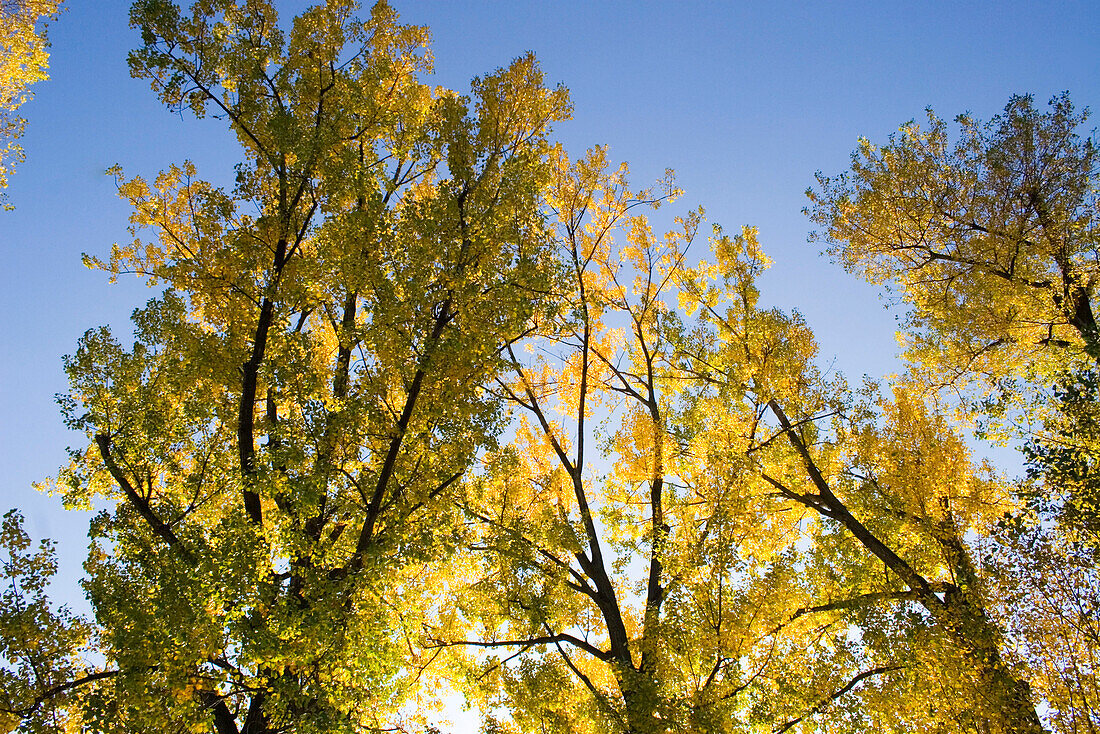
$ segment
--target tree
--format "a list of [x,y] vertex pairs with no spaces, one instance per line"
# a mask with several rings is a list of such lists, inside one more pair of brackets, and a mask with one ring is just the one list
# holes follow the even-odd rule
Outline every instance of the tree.
[[131,203],[134,240],[89,263],[116,275],[135,272],[165,291],[134,313],[134,344],[127,348],[107,328],[89,331],[66,364],[73,391],[60,399],[68,424],[88,437],[57,481],[68,504],[108,506],[94,521],[86,586],[101,633],[99,685],[83,690],[82,722],[95,730],[171,731],[207,727],[221,733],[371,731],[399,721],[404,687],[422,667],[417,622],[439,591],[427,562],[453,543],[451,492],[474,456],[491,442],[498,425],[497,401],[481,388],[503,367],[498,351],[523,331],[552,275],[539,203],[545,176],[548,127],[569,114],[566,91],[547,88],[531,55],[473,82],[472,99],[423,85],[418,76],[430,69],[426,29],[400,25],[393,10],[380,1],[364,23],[355,19],[355,2],[332,0],[307,10],[285,31],[269,2],[198,1],[188,14],[169,1],[139,0],[130,14],[145,44],[130,55],[131,67],[169,107],[225,120],[240,139],[243,155],[231,193],[199,179],[192,164],[175,165],[151,182],[115,171],[121,195]]
[[23,158],[23,152],[18,142],[24,131],[25,120],[17,114],[18,108],[32,96],[27,87],[37,82],[47,79],[48,57],[44,23],[57,17],[62,0],[0,0],[0,190],[7,187],[8,177],[14,168]]
[[972,390],[962,407],[995,435],[1025,440],[1031,482],[1015,488],[1019,506],[1009,507],[1002,527],[992,533],[980,607],[982,616],[1008,630],[1019,649],[1001,651],[1007,665],[1031,681],[1050,714],[1047,722],[1069,732],[1092,726],[1092,663],[1098,643],[1085,620],[1094,598],[1090,550],[1080,544],[1095,543],[1095,493],[1090,477],[1096,454],[1092,423],[1097,409],[1093,374],[1100,355],[1093,303],[1097,281],[1098,209],[1095,142],[1079,134],[1088,112],[1076,113],[1067,95],[1060,95],[1041,113],[1027,96],[1012,97],[1003,113],[986,125],[960,115],[960,138],[952,145],[944,122],[930,113],[927,131],[910,122],[881,149],[862,139],[850,172],[834,179],[820,176],[810,215],[824,230],[832,254],[868,280],[896,285],[911,308],[904,336],[914,371],[927,384]]
[[434,633],[441,647],[489,650],[489,657],[473,656],[472,676],[510,716],[490,721],[497,731],[741,731],[754,726],[776,731],[960,730],[1041,732],[1027,680],[1004,662],[1006,643],[988,612],[986,580],[975,566],[968,535],[983,537],[1008,504],[1008,490],[972,464],[963,442],[933,413],[901,387],[894,400],[855,399],[841,380],[827,380],[812,366],[817,346],[802,319],[759,306],[756,279],[768,265],[751,228],[732,238],[717,231],[710,244],[716,262],[686,266],[686,248],[695,238],[702,214],[691,214],[662,239],[633,210],[658,198],[653,190],[630,193],[623,169],[613,170],[599,149],[573,165],[561,153],[549,200],[572,284],[562,295],[560,310],[534,332],[526,350],[511,350],[513,379],[500,378],[500,389],[519,411],[513,444],[491,454],[463,509],[480,529],[472,542],[470,567],[481,568]]
[[991,597],[997,600],[991,611],[1016,644],[1010,654],[1019,667],[1027,670],[1036,692],[1047,705],[1047,717],[1056,732],[1093,732],[1100,728],[1100,684],[1097,653],[1100,648],[1100,628],[1097,612],[1100,607],[1100,579],[1095,548],[1075,541],[1055,525],[1024,516],[1005,521],[985,545],[984,561],[991,584]]
[[1006,662],[1004,634],[990,614],[988,583],[979,570],[966,536],[988,534],[990,522],[1009,507],[1007,490],[975,473],[961,439],[949,430],[943,418],[930,413],[905,390],[898,389],[894,401],[881,403],[885,424],[880,429],[856,419],[853,433],[840,429],[823,445],[820,459],[810,449],[812,415],[793,423],[775,400],[769,405],[794,453],[791,463],[797,469],[783,477],[766,477],[782,495],[811,508],[838,526],[883,565],[886,589],[852,596],[852,601],[877,603],[902,600],[915,602],[931,633],[941,685],[952,697],[930,702],[931,717],[940,727],[955,720],[962,728],[994,732],[1043,732],[1028,678]]
[[1094,304],[1100,258],[1100,207],[1097,150],[1093,140],[1078,133],[1089,113],[1076,111],[1065,93],[1052,99],[1047,113],[1036,110],[1030,96],[1013,96],[1002,113],[986,124],[960,114],[958,139],[952,142],[947,124],[929,110],[926,129],[911,121],[880,147],[862,138],[849,172],[833,178],[818,174],[818,187],[807,192],[812,204],[807,213],[823,230],[817,234],[847,269],[872,282],[894,284],[911,308],[906,325],[907,352],[938,384],[965,385],[980,380],[995,383],[1010,377],[1049,376],[1069,362],[1095,363],[1100,354]]
[[[506,706],[508,717],[489,719],[501,731],[607,732],[736,731],[747,718],[770,719],[750,713],[759,700],[771,698],[768,682],[782,655],[797,648],[787,639],[805,628],[809,618],[793,620],[801,596],[797,568],[798,520],[773,514],[765,487],[745,457],[719,463],[714,441],[740,440],[734,452],[747,446],[736,427],[718,439],[695,424],[707,416],[683,414],[686,392],[697,378],[685,356],[685,325],[673,306],[694,273],[683,261],[702,220],[702,212],[688,213],[662,238],[636,210],[668,201],[678,194],[669,180],[639,192],[629,189],[625,167],[613,168],[600,148],[574,163],[559,149],[548,201],[568,277],[554,313],[536,325],[524,348],[509,348],[512,376],[499,378],[499,390],[520,414],[513,424],[515,442],[488,455],[479,481],[471,487],[463,508],[479,530],[471,544],[471,567],[479,569],[433,634],[441,647],[490,649],[489,658],[473,656],[471,675],[493,703]],[[717,232],[713,244],[729,267],[741,268],[746,294],[764,261],[751,229],[734,239]],[[786,345],[785,355],[798,362],[803,341]],[[765,334],[750,347],[767,351]],[[747,420],[744,411],[734,410],[730,421]]]
[[[800,318],[758,308],[754,269],[723,256],[720,246],[717,285],[696,284],[688,290],[687,307],[699,307],[700,319],[688,357],[700,386],[690,394],[712,446],[727,446],[708,457],[708,463],[747,462],[772,491],[773,513],[812,512],[798,521],[810,542],[808,554],[798,565],[804,596],[791,619],[813,615],[823,630],[840,627],[835,654],[827,662],[836,675],[846,671],[850,683],[835,688],[843,695],[863,683],[849,701],[862,699],[827,718],[829,731],[938,729],[1016,732],[1042,731],[1027,677],[1005,663],[1006,643],[989,610],[988,582],[974,561],[973,538],[983,538],[1011,504],[1009,489],[971,461],[967,448],[942,415],[926,406],[912,386],[897,382],[892,401],[878,396],[873,385],[854,396],[842,379],[825,379],[812,365],[817,346]],[[782,695],[773,695],[773,705],[792,725],[835,704],[840,695],[832,694],[802,713],[782,706]],[[812,659],[798,662],[776,676],[778,692],[807,665],[822,665]]]
[[1023,446],[1028,477],[1018,490],[1025,505],[990,538],[987,563],[997,591],[997,615],[1018,644],[1016,655],[1031,672],[1031,679],[1049,705],[1051,722],[1061,731],[1095,731],[1100,725],[1100,690],[1097,686],[1097,662],[1100,640],[1096,610],[1100,608],[1100,580],[1096,555],[1100,546],[1100,490],[1097,467],[1100,462],[1100,433],[1097,421],[1100,409],[1096,370],[1068,371],[1053,388],[1053,402],[1042,430]]

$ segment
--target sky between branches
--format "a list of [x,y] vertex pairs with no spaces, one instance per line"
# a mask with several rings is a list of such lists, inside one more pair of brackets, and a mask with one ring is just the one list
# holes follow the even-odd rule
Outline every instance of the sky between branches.
[[[1092,2],[879,3],[587,2],[393,1],[404,21],[431,27],[438,84],[465,91],[471,77],[494,70],[530,49],[536,53],[550,82],[569,87],[576,113],[555,135],[575,157],[596,143],[609,145],[611,158],[630,162],[634,186],[642,186],[673,167],[686,194],[670,214],[702,204],[709,220],[735,232],[744,224],[756,225],[774,268],[760,281],[764,303],[803,312],[821,344],[820,360],[857,381],[864,373],[876,378],[897,370],[894,317],[875,290],[856,281],[806,243],[810,223],[800,212],[815,171],[841,172],[860,134],[878,142],[929,105],[945,118],[967,110],[983,120],[997,113],[1012,93],[1033,93],[1039,103],[1066,89],[1079,107],[1100,106],[1100,4]],[[24,106],[26,157],[7,190],[15,211],[0,214],[0,444],[2,509],[21,507],[33,537],[55,537],[63,554],[56,598],[85,609],[77,583],[84,554],[87,515],[62,512],[58,501],[35,492],[30,484],[56,472],[71,438],[62,425],[52,396],[66,388],[60,360],[85,330],[107,322],[126,334],[129,312],[155,294],[134,279],[109,286],[105,275],[82,267],[80,253],[106,255],[112,242],[126,239],[126,209],[105,169],[118,162],[128,174],[148,176],[186,158],[195,161],[201,177],[229,186],[239,154],[223,122],[176,117],[160,107],[144,83],[129,78],[125,55],[140,39],[127,25],[127,0],[70,0],[68,9],[51,29],[51,80],[34,88],[36,99]],[[308,4],[296,0],[277,3],[288,18]]]

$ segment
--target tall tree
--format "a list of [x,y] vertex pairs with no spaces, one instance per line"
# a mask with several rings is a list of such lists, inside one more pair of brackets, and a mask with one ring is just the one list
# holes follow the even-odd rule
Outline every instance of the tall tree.
[[454,511],[447,493],[498,428],[496,400],[480,387],[503,367],[498,352],[521,333],[548,285],[548,240],[540,211],[548,126],[569,114],[566,91],[547,88],[531,56],[473,82],[472,98],[425,86],[418,77],[430,69],[426,29],[401,25],[384,1],[361,23],[350,0],[330,0],[305,11],[285,30],[268,2],[199,1],[187,12],[163,0],[139,0],[130,14],[145,44],[131,55],[131,67],[170,107],[226,120],[241,142],[243,157],[232,193],[200,180],[192,164],[175,165],[152,182],[118,175],[120,194],[131,203],[134,240],[93,263],[116,275],[138,273],[165,292],[134,313],[134,345],[127,348],[105,328],[89,331],[66,364],[73,391],[61,401],[69,425],[88,436],[57,483],[70,504],[108,503],[95,521],[87,587],[100,629],[106,676],[85,699],[85,724],[96,729],[166,731],[205,725],[222,734],[285,731],[370,731],[386,725],[402,702],[401,685],[420,668],[416,620],[437,590],[424,563],[447,548]]
[[1048,111],[1037,110],[1029,96],[1013,96],[1003,112],[987,124],[960,115],[958,139],[952,140],[946,124],[930,112],[927,129],[910,122],[882,148],[862,140],[849,172],[837,178],[820,177],[809,215],[824,228],[820,235],[849,269],[874,282],[896,285],[912,308],[904,336],[915,371],[925,383],[962,389],[968,414],[993,435],[1024,441],[1030,477],[1016,488],[1020,504],[992,547],[988,612],[1006,626],[1015,640],[1028,641],[1014,663],[1030,677],[1051,713],[1049,722],[1067,731],[1090,730],[1096,640],[1082,614],[1095,600],[1089,564],[1096,542],[1096,392],[1095,372],[1100,353],[1095,316],[1100,213],[1095,140],[1081,133],[1088,111],[1077,112],[1065,93],[1052,99]]
[[[821,630],[835,629],[829,658],[791,655],[792,665],[776,668],[768,708],[782,722],[777,730],[822,725],[829,731],[910,730],[1042,731],[1027,677],[1004,662],[1005,641],[989,610],[988,584],[974,560],[973,539],[985,536],[1010,505],[1009,489],[972,463],[962,439],[903,382],[895,386],[894,400],[880,398],[871,386],[854,396],[841,378],[827,379],[812,366],[816,348],[811,334],[798,317],[758,307],[754,269],[724,256],[718,247],[717,281],[693,283],[683,302],[701,314],[687,356],[699,387],[690,394],[701,430],[716,447],[708,461],[747,463],[772,493],[773,514],[798,516],[808,555],[798,563],[802,597],[791,618],[811,617]],[[829,694],[817,689],[818,702],[789,694],[800,672],[822,666],[850,681]]]
[[[811,416],[799,416],[794,423],[775,399],[768,404],[792,453],[784,476],[764,475],[781,495],[812,509],[862,547],[863,564],[872,558],[882,565],[881,587],[865,591],[866,573],[854,576],[848,600],[839,606],[874,604],[902,605],[899,611],[919,614],[925,621],[916,628],[932,633],[930,650],[941,688],[948,698],[911,697],[926,704],[929,719],[940,727],[954,724],[964,730],[996,732],[1044,732],[1026,672],[1013,668],[1005,658],[1006,644],[1002,630],[990,613],[989,583],[977,565],[967,534],[980,537],[990,531],[990,524],[1010,507],[1008,489],[974,471],[961,438],[949,429],[943,417],[931,413],[905,389],[898,389],[893,401],[881,403],[881,427],[857,417],[847,429],[835,426],[832,435],[820,433]],[[816,440],[822,443],[816,453],[811,446]]]
[[[768,264],[750,228],[735,238],[717,232],[711,243],[716,262],[689,268],[684,259],[701,218],[696,212],[662,239],[632,210],[659,198],[653,190],[632,193],[601,150],[573,164],[561,153],[550,197],[571,282],[556,316],[539,325],[526,350],[512,350],[514,377],[499,384],[518,412],[514,444],[490,455],[463,508],[478,527],[470,566],[481,569],[434,634],[440,646],[492,651],[472,671],[510,715],[490,724],[502,731],[741,731],[749,728],[854,731],[993,725],[993,731],[1041,731],[1026,684],[1002,663],[1003,639],[985,610],[984,586],[963,536],[983,532],[1008,495],[971,465],[963,443],[905,392],[874,409],[852,398],[841,381],[827,380],[812,366],[817,347],[801,318],[759,306],[756,279]],[[832,415],[835,436],[812,451],[803,435]],[[829,505],[810,480],[827,481],[820,466],[841,474]],[[799,415],[792,423],[778,406],[781,400]]]
[[47,42],[44,28],[47,21],[56,18],[62,0],[0,0],[0,191],[8,186],[8,177],[24,155],[18,141],[24,132],[25,120],[16,112],[32,95],[27,87],[47,78],[48,61]]
[[[742,476],[716,477],[703,457],[692,457],[676,415],[685,381],[678,357],[682,325],[670,303],[684,274],[685,249],[695,237],[702,213],[691,213],[662,239],[635,210],[675,197],[670,181],[654,189],[631,191],[622,168],[611,167],[602,148],[573,163],[559,150],[549,201],[568,278],[558,307],[523,346],[510,351],[513,375],[499,379],[499,388],[518,412],[515,443],[488,456],[483,477],[470,491],[464,510],[479,527],[472,550],[479,573],[456,599],[455,616],[434,632],[440,646],[488,648],[493,651],[474,671],[492,695],[501,695],[510,715],[489,725],[505,730],[658,732],[688,730],[728,731],[751,696],[754,684],[770,664],[775,613],[794,580],[783,552],[797,537],[790,526],[764,524]],[[751,235],[723,242],[728,249],[755,247]],[[472,626],[475,638],[456,640]]]

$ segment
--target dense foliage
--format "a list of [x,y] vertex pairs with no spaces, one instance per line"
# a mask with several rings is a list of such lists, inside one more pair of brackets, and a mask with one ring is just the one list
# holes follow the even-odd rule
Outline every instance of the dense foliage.
[[[0,618],[0,721],[8,731],[430,732],[429,707],[439,691],[454,687],[483,712],[484,732],[1078,732],[1100,727],[1095,664],[1100,586],[1096,572],[1097,342],[1092,314],[1097,207],[1094,146],[1076,132],[1085,118],[1062,96],[1044,113],[1020,96],[988,126],[964,117],[958,142],[932,114],[927,132],[910,123],[882,149],[863,141],[848,175],[821,179],[810,211],[839,258],[862,275],[897,286],[911,305],[909,376],[855,388],[817,367],[815,338],[801,316],[762,306],[757,281],[769,264],[753,229],[705,231],[703,210],[684,211],[659,235],[646,214],[680,197],[672,176],[642,189],[599,147],[574,160],[550,135],[571,110],[565,89],[548,87],[531,55],[473,81],[469,96],[423,83],[431,67],[427,29],[402,25],[384,1],[360,21],[353,0],[329,0],[282,24],[270,2],[137,0],[130,16],[144,39],[129,63],[169,108],[217,118],[234,130],[243,151],[232,191],[209,184],[185,161],[149,180],[112,170],[131,212],[133,241],[88,262],[115,277],[137,273],[163,291],[133,315],[133,339],[93,328],[65,361],[72,389],[59,400],[66,422],[86,437],[55,482],[69,506],[97,507],[85,585],[96,618],[82,621],[44,596],[54,562],[49,544],[34,552],[15,512],[0,528],[4,585]],[[1014,435],[1016,417],[1028,417],[1031,481],[1016,486],[970,455],[959,415]],[[950,415],[943,385],[964,396]]]

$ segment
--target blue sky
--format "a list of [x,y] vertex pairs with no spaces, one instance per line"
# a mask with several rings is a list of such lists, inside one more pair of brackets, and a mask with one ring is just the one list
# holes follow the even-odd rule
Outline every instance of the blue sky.
[[[681,208],[705,206],[708,219],[736,232],[743,224],[755,225],[775,265],[761,283],[765,303],[802,311],[821,342],[821,360],[857,380],[865,373],[877,377],[895,370],[894,314],[886,311],[876,290],[856,282],[806,242],[811,223],[800,213],[815,171],[841,172],[860,135],[879,141],[930,106],[945,118],[966,111],[988,119],[1015,93],[1032,93],[1041,102],[1066,89],[1079,106],[1100,105],[1100,2],[533,2],[393,1],[405,21],[432,27],[437,83],[465,90],[471,77],[498,67],[530,49],[536,53],[549,80],[569,86],[575,106],[575,119],[558,127],[558,137],[575,156],[594,144],[609,144],[612,158],[630,161],[635,185],[650,182],[671,166],[686,192]],[[35,492],[30,485],[57,472],[66,446],[80,441],[62,426],[52,397],[66,387],[60,363],[84,330],[108,322],[125,334],[129,312],[154,294],[135,280],[108,286],[106,276],[82,267],[80,253],[106,254],[112,242],[126,239],[126,211],[104,169],[118,162],[128,174],[151,176],[172,163],[191,158],[205,178],[227,182],[238,159],[236,144],[220,122],[178,117],[161,108],[143,82],[130,79],[125,57],[138,38],[127,26],[128,3],[123,0],[69,0],[70,7],[52,29],[51,80],[34,88],[36,98],[25,106],[27,160],[14,175],[7,194],[16,211],[0,213],[0,407],[1,508],[23,508],[31,535],[56,537],[63,551],[59,594],[82,607],[76,584],[84,551],[87,515],[62,512],[58,501]],[[288,16],[307,3],[275,2]]]

